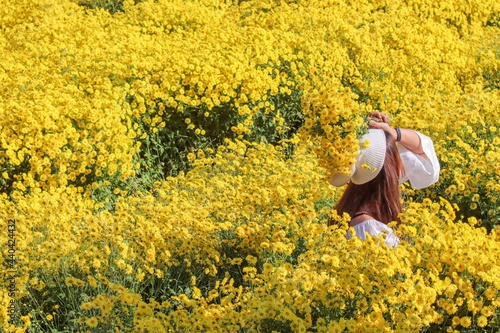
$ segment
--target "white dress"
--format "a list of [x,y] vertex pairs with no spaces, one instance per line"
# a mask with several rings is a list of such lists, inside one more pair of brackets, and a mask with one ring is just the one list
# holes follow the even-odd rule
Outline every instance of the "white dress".
[[[414,189],[420,189],[425,188],[437,182],[439,178],[440,170],[440,166],[435,151],[432,140],[427,136],[421,133],[417,132],[421,140],[422,148],[427,157],[427,160],[421,156],[410,151],[400,144],[398,146],[399,151],[405,170],[405,176],[400,181],[400,185],[408,180]],[[385,243],[391,248],[396,247],[399,242],[399,238],[393,233],[393,229],[389,227],[385,224],[375,219],[365,221],[353,226],[357,237],[366,240],[366,232],[370,235],[377,236],[383,232],[386,236]],[[347,240],[353,237],[348,231]]]

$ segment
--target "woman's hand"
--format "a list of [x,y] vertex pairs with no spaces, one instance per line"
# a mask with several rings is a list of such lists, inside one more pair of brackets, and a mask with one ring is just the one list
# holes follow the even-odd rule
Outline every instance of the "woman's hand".
[[377,118],[380,120],[381,120],[386,123],[390,123],[390,118],[387,114],[375,111],[371,111],[368,116],[372,118]]
[[390,126],[389,123],[390,119],[388,115],[384,113],[378,112],[369,112],[369,117],[378,119],[369,121],[368,126],[369,124],[370,128],[377,129],[381,129],[390,134],[396,141],[397,137],[397,131]]

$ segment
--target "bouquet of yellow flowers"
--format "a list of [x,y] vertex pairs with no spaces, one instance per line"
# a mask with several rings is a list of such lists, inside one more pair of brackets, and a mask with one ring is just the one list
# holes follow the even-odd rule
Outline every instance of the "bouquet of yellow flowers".
[[371,108],[356,101],[357,96],[348,88],[343,87],[339,84],[324,84],[310,92],[304,94],[302,100],[302,108],[305,115],[305,123],[300,132],[301,141],[312,148],[319,160],[319,164],[327,171],[326,175],[327,179],[337,173],[350,174],[351,168],[354,164],[360,148],[358,139],[368,132],[368,122],[373,119],[367,115]]

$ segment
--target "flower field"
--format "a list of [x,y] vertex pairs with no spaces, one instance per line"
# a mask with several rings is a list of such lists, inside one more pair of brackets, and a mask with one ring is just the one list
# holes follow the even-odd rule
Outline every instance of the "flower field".
[[[305,0],[301,1],[143,0],[3,0],[0,11],[0,261],[2,268],[0,294],[0,332],[500,332],[500,3],[493,0]],[[403,241],[393,250],[374,237],[346,239],[350,217],[337,215],[334,207],[343,189],[332,188],[326,180],[330,172],[345,172],[353,161],[366,116],[372,110],[389,114],[392,126],[414,129],[432,138],[442,168],[439,182],[427,189],[415,191],[407,183],[401,186],[404,210],[397,234]],[[339,222],[328,228],[329,217]]]

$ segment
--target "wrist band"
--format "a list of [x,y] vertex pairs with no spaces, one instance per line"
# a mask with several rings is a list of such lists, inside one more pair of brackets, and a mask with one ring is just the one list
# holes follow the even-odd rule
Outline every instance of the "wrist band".
[[396,127],[395,129],[397,133],[397,137],[396,142],[400,142],[401,140],[401,131],[399,127]]

